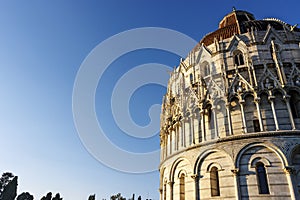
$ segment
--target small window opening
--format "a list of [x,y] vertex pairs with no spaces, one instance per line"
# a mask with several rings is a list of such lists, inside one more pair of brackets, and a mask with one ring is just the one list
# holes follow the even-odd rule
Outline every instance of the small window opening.
[[180,200],[185,200],[185,175],[183,174],[181,174],[180,179]]
[[211,190],[211,194],[212,198],[214,196],[220,196],[219,180],[218,170],[217,167],[212,167],[210,173],[210,180]]
[[245,64],[244,61],[243,54],[240,52],[234,56],[235,65],[240,66],[240,65],[244,65]]
[[260,132],[260,127],[259,120],[258,119],[254,119],[253,121],[254,131],[256,132]]
[[267,177],[265,167],[263,163],[260,162],[256,164],[256,168],[257,182],[259,190],[259,194],[269,194],[269,190]]

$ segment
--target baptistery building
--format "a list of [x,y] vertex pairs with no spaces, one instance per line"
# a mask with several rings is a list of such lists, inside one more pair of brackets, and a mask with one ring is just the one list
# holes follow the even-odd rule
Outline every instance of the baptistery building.
[[188,56],[181,60],[171,73],[166,94],[163,99],[160,130],[161,162],[159,167],[160,175],[160,200],[239,199],[294,199],[300,199],[300,49],[300,29],[295,25],[291,25],[276,18],[255,19],[254,15],[246,11],[234,10],[220,21],[218,29],[204,36],[197,46],[191,50]]

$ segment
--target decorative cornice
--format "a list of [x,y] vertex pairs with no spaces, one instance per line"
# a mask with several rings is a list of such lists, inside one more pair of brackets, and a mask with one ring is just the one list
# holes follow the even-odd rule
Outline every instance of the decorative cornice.
[[248,133],[240,135],[234,135],[223,137],[225,138],[220,138],[208,141],[200,142],[202,143],[195,144],[192,146],[187,147],[168,156],[162,161],[161,162],[159,166],[161,166],[165,163],[164,162],[184,152],[194,149],[211,145],[212,144],[221,143],[230,141],[234,141],[247,139],[260,138],[268,137],[287,136],[299,136],[300,134],[300,130],[285,130],[281,131],[263,132],[252,133]]

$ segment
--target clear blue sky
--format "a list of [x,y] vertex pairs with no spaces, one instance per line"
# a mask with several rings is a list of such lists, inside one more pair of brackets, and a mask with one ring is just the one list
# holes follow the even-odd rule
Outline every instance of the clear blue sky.
[[[220,20],[235,7],[239,9],[251,12],[259,19],[270,17],[276,17],[291,24],[300,23],[299,6],[299,0],[285,1],[232,0],[226,1],[217,0],[205,1],[150,0],[70,1],[55,0],[49,1],[6,1],[0,2],[0,138],[1,144],[0,159],[0,172],[10,171],[19,176],[18,194],[26,190],[39,199],[49,191],[54,193],[58,192],[67,200],[84,200],[91,194],[95,193],[98,199],[107,198],[111,195],[120,192],[126,197],[130,197],[134,193],[145,198],[158,199],[159,176],[157,171],[139,174],[123,173],[103,165],[88,152],[80,140],[73,121],[72,104],[73,84],[81,64],[93,48],[106,39],[116,34],[133,28],[146,27],[160,27],[172,29],[183,33],[198,41],[207,33],[216,29]],[[97,89],[95,106],[98,117],[108,138],[116,145],[123,149],[134,152],[147,152],[159,149],[159,139],[158,134],[148,139],[137,139],[124,134],[116,125],[112,117],[109,100],[113,87],[121,76],[133,67],[146,63],[161,63],[171,67],[178,64],[179,56],[167,52],[147,49],[129,53],[121,57],[112,64],[99,84]],[[165,92],[165,88],[157,85],[146,85],[138,90],[131,96],[129,109],[132,117],[140,126],[149,124],[148,110],[150,106],[161,102],[162,96]]]

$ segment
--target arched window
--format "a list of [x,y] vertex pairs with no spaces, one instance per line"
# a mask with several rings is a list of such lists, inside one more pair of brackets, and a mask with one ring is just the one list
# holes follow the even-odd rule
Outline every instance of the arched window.
[[193,84],[194,83],[193,74],[191,72],[190,77],[190,83]]
[[257,119],[253,119],[254,132],[260,132],[261,131],[260,128],[259,120]]
[[210,67],[208,63],[206,63],[204,69],[205,76],[211,75],[210,74]]
[[211,107],[208,107],[208,115],[209,129],[213,129],[214,128],[214,124],[212,116],[212,111]]
[[179,179],[180,179],[179,183],[180,185],[180,189],[179,187],[180,191],[180,200],[185,200],[185,174],[181,174]]
[[210,171],[210,178],[211,192],[211,196],[220,196],[219,180],[218,169],[217,167],[212,167]]
[[257,181],[259,192],[259,194],[269,194],[269,189],[267,177],[265,167],[263,163],[259,162],[256,165],[256,171]]
[[204,61],[200,66],[200,67],[202,70],[203,74],[202,74],[205,78],[205,76],[209,76],[210,74],[210,66],[208,62],[206,61]]
[[290,101],[290,105],[293,117],[294,118],[300,118],[300,97],[298,93],[293,91],[292,91],[290,95],[291,95]]
[[234,64],[238,66],[243,65],[244,65],[244,59],[243,55],[241,51],[239,51],[235,54],[234,59]]
[[206,108],[206,112],[205,112],[207,120],[207,128],[211,130],[212,129],[214,129],[214,122],[212,110],[212,106],[210,105],[209,104]]

